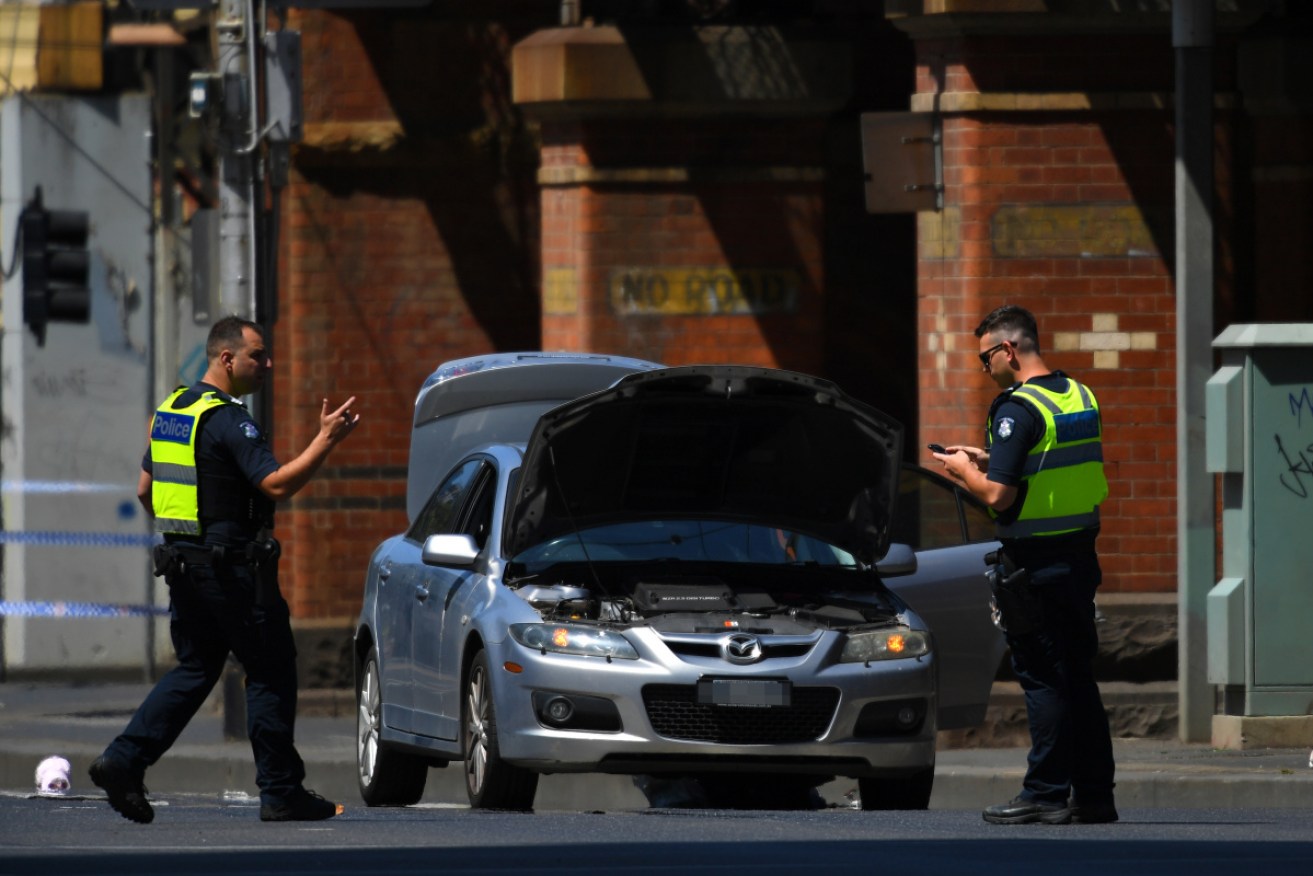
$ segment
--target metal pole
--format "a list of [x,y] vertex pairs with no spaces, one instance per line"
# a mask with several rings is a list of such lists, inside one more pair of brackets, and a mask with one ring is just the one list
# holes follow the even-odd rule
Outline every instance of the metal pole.
[[[218,42],[218,71],[223,93],[219,137],[219,317],[234,314],[252,320],[256,315],[254,182],[255,110],[251,77],[255,74],[251,61],[256,25],[251,0],[222,0],[216,27]],[[230,656],[222,678],[223,730],[225,739],[238,739],[245,733],[246,713],[242,670]]]
[[218,71],[222,85],[222,116],[219,135],[219,253],[220,315],[236,314],[248,318],[254,317],[253,210],[253,159],[247,145],[251,139],[253,107],[249,98],[249,49],[246,42],[254,37],[249,0],[222,0],[216,27],[218,42]]
[[1213,304],[1214,292],[1213,164],[1214,158],[1212,52],[1214,25],[1214,0],[1176,0],[1172,5],[1176,76],[1175,247],[1176,291],[1178,618],[1178,668],[1179,736],[1184,742],[1210,741],[1216,694],[1207,681],[1206,596],[1215,582],[1215,515],[1213,479],[1205,467],[1205,388],[1212,371]]
[[[171,239],[176,227],[174,204],[175,187],[171,178],[175,155],[171,113],[176,95],[173,88],[174,61],[172,48],[160,48],[155,51],[155,71],[150,80],[154,98],[152,140],[158,183],[158,202],[152,229],[150,249],[151,293],[148,298],[151,311],[149,348],[151,353],[147,358],[145,416],[148,423],[154,412],[155,400],[163,397],[163,387],[157,385],[158,374],[165,370],[163,362],[177,362],[176,349],[163,349],[161,342],[164,337],[176,341],[177,307],[169,267],[174,246]],[[149,615],[145,620],[146,631],[144,681],[156,681],[157,618]],[[154,606],[159,590],[151,558],[148,553],[142,561],[145,605]],[[150,514],[142,517],[145,534],[154,534]]]

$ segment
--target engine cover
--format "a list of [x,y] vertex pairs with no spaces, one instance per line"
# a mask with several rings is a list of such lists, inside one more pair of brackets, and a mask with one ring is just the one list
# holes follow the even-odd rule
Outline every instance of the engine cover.
[[699,580],[688,579],[677,582],[642,581],[634,587],[634,602],[639,611],[646,616],[676,612],[702,612],[729,611],[739,607],[733,590],[722,582],[712,579]]

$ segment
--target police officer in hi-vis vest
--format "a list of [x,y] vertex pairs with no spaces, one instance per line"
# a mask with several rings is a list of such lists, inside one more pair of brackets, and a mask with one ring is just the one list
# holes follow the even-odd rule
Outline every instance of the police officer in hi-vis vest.
[[1114,802],[1114,765],[1109,725],[1092,669],[1097,650],[1094,597],[1102,575],[1094,545],[1099,531],[1099,507],[1109,492],[1103,471],[1102,423],[1097,400],[1089,388],[1043,363],[1035,317],[1024,308],[1008,305],[991,312],[976,329],[982,366],[1003,391],[990,406],[985,449],[955,444],[934,455],[949,474],[992,509],[1002,547],[990,574],[997,619],[1006,632],[1014,670],[1024,691],[1032,743],[1021,794],[1011,801],[984,809],[983,818],[992,823],[1104,823],[1118,820]]
[[261,388],[272,365],[261,327],[249,321],[229,316],[214,324],[206,341],[207,371],[199,383],[172,392],[152,417],[149,444],[139,481],[138,495],[165,541],[155,549],[155,572],[165,577],[171,598],[171,637],[179,664],[158,682],[122,732],[88,770],[94,783],[106,791],[111,806],[129,820],[148,824],[154,815],[143,784],[144,772],[169,749],[215,685],[231,651],[246,671],[247,720],[261,798],[260,819],[268,821],[320,820],[338,814],[339,806],[303,788],[304,766],[293,741],[297,689],[295,655],[287,603],[279,592],[276,571],[279,544],[270,536],[274,503],[292,496],[308,483],[336,445],[354,430],[360,417],[350,411],[354,397],[332,412],[323,400],[318,434],[294,460],[280,465],[240,398]]

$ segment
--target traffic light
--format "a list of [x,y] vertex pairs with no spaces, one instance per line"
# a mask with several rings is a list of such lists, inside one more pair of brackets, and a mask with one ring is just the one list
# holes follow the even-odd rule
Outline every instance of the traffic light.
[[38,187],[32,200],[24,209],[20,218],[23,261],[23,319],[34,332],[40,345],[44,345],[46,326],[49,322],[88,322],[90,313],[89,254],[86,247],[89,233],[89,217],[86,211],[47,210],[42,203],[42,190]]

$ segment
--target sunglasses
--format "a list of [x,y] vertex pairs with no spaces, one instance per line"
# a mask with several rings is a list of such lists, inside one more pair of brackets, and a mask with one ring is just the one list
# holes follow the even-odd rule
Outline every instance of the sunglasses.
[[985,371],[989,371],[991,359],[996,352],[1007,347],[1010,342],[1005,341],[977,354]]

